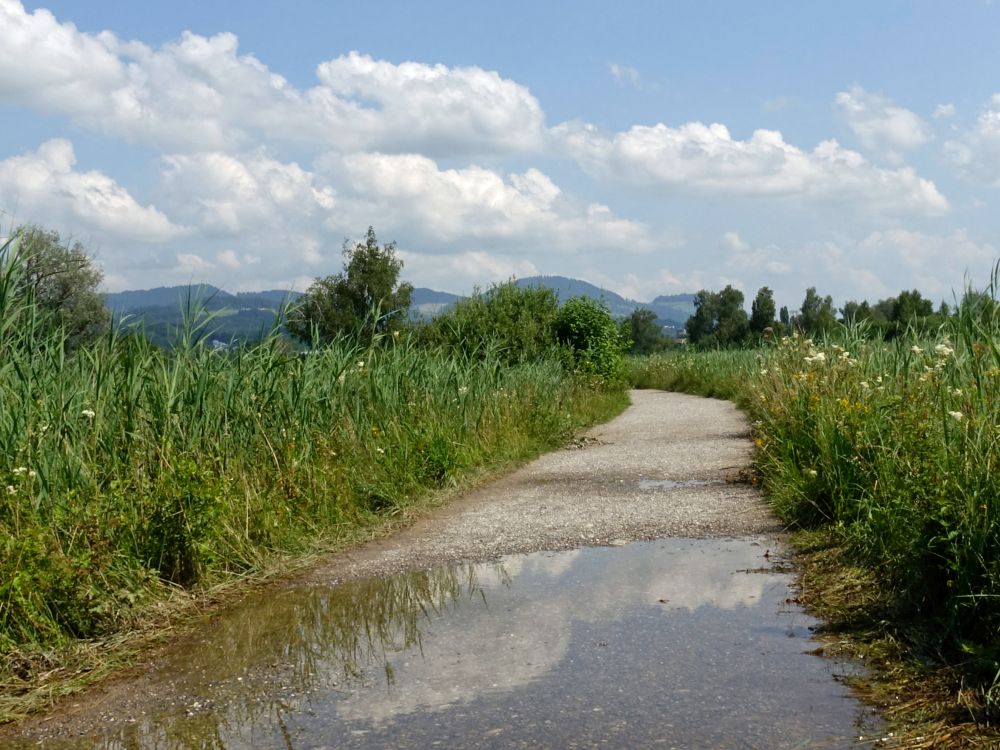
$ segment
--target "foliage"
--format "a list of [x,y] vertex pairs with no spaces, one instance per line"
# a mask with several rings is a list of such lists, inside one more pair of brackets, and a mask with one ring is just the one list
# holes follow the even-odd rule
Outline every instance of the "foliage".
[[63,330],[63,347],[73,349],[98,338],[108,327],[111,317],[98,288],[104,276],[81,243],[63,244],[57,232],[44,230],[36,226],[26,225],[15,229],[0,258],[0,266],[17,275],[11,276],[8,292],[25,301],[22,311],[44,319],[46,326]]
[[620,322],[620,333],[623,340],[629,342],[628,353],[637,355],[650,354],[662,351],[670,347],[672,343],[671,339],[663,333],[662,327],[657,323],[657,316],[655,312],[647,308],[637,308]]
[[764,336],[766,329],[774,329],[776,325],[776,309],[772,290],[766,286],[759,289],[755,298],[752,303],[749,327],[751,334],[759,340]]
[[604,304],[588,297],[572,297],[557,312],[555,323],[555,334],[560,344],[566,347],[575,369],[583,373],[596,375],[608,381],[619,381],[624,375],[624,353],[627,343],[622,337],[617,324]]
[[495,351],[508,363],[518,363],[534,360],[552,353],[556,345],[554,325],[558,308],[558,300],[554,291],[542,286],[522,288],[512,281],[491,286],[486,292],[476,292],[469,298],[458,301],[452,309],[420,327],[415,334],[416,340],[424,345],[441,346],[464,356],[485,356],[488,351]]
[[346,242],[344,246],[345,268],[340,274],[316,279],[306,293],[288,313],[287,328],[292,335],[303,341],[318,344],[330,342],[340,336],[351,336],[364,343],[370,343],[377,334],[399,330],[406,322],[413,285],[397,282],[404,262],[395,256],[396,244],[391,242],[380,247],[373,228],[369,226],[365,242],[352,246]]
[[830,333],[836,325],[837,321],[831,296],[821,297],[817,292],[815,287],[810,287],[806,290],[806,294],[799,312],[792,320],[792,325],[806,336],[820,336]]
[[746,312],[743,308],[744,298],[743,293],[728,284],[721,292],[702,290],[697,293],[695,300],[695,312],[688,320],[685,326],[690,343],[702,348],[739,346],[745,342],[750,327]]

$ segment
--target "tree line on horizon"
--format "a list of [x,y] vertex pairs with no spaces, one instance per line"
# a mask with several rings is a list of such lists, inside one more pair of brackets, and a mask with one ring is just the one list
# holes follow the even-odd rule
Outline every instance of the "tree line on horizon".
[[769,336],[778,337],[796,332],[808,337],[819,337],[831,334],[838,326],[853,326],[871,339],[890,341],[909,331],[926,334],[938,328],[963,305],[981,301],[982,294],[971,290],[966,292],[959,306],[952,306],[942,301],[937,308],[916,289],[903,291],[896,296],[879,300],[873,304],[866,301],[849,300],[840,308],[835,308],[831,296],[821,296],[814,287],[809,287],[799,309],[792,311],[786,306],[776,309],[772,290],[766,286],[760,288],[752,301],[749,315],[745,310],[743,292],[728,285],[720,291],[701,290],[694,296],[695,313],[686,321],[685,330],[689,343],[700,348],[716,348],[739,347],[758,344]]
[[[467,337],[466,350],[484,345],[492,337],[519,357],[537,353],[553,337],[552,325],[560,305],[557,295],[549,288],[521,289],[512,282],[497,285],[463,300],[442,317],[414,325],[408,318],[413,285],[398,280],[404,263],[396,257],[395,242],[380,244],[371,226],[363,242],[344,244],[344,268],[340,273],[317,278],[298,302],[285,310],[284,330],[302,345],[314,346],[344,335],[370,341],[380,336],[407,333],[420,343],[456,346],[458,338]],[[729,285],[720,291],[699,290],[694,299],[695,310],[683,326],[688,343],[701,349],[755,346],[769,336],[783,336],[795,331],[812,338],[829,334],[839,325],[858,326],[871,339],[890,340],[911,329],[923,333],[936,329],[958,309],[941,302],[937,308],[915,288],[873,303],[850,300],[837,310],[830,295],[822,296],[810,286],[798,310],[777,309],[771,288],[759,288],[747,313],[743,292]],[[69,350],[92,341],[107,331],[113,319],[98,290],[103,274],[79,242],[63,244],[57,233],[28,224],[15,231],[28,267],[20,282],[21,293],[30,294],[39,312],[52,316],[53,323],[64,328]],[[621,347],[631,355],[661,352],[679,343],[661,327],[653,310],[640,307],[617,322]],[[207,334],[212,326],[204,325],[198,331]],[[971,295],[982,296],[968,290],[962,303]],[[136,327],[132,333],[143,334],[143,328]]]

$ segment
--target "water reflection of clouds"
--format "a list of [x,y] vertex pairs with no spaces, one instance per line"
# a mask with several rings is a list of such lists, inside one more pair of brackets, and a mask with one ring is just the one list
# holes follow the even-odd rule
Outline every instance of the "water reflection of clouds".
[[500,563],[453,566],[273,598],[220,625],[218,634],[187,665],[188,674],[177,677],[195,695],[213,695],[215,705],[211,711],[144,721],[118,737],[131,747],[182,746],[195,735],[203,745],[223,747],[255,746],[255,738],[277,738],[312,712],[358,726],[383,727],[402,716],[466,704],[488,693],[509,693],[542,679],[558,668],[571,648],[575,623],[608,626],[654,608],[658,617],[682,617],[701,608],[731,609],[756,605],[775,576],[737,572],[756,565],[763,552],[745,542],[664,540],[643,544],[505,557]]
[[410,651],[390,659],[396,684],[377,695],[361,691],[337,703],[338,715],[347,720],[367,720],[379,724],[392,717],[421,709],[434,709],[472,701],[485,692],[511,690],[541,678],[561,662],[569,648],[574,620],[592,623],[613,621],[633,614],[638,607],[657,606],[669,617],[669,609],[695,610],[701,607],[728,609],[757,604],[771,576],[736,571],[747,566],[746,543],[713,542],[707,550],[701,542],[679,554],[647,545],[506,557],[502,563],[510,587],[493,585],[479,572],[488,607],[465,607],[429,624],[420,653]]

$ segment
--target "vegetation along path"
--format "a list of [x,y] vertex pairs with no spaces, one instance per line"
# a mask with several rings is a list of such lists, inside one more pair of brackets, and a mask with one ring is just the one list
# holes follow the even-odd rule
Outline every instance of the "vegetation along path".
[[106,746],[569,747],[844,747],[871,743],[880,726],[869,710],[854,702],[833,674],[851,667],[812,656],[811,619],[792,603],[789,575],[776,560],[778,526],[756,488],[741,480],[751,460],[749,428],[743,415],[729,402],[655,391],[633,391],[633,405],[618,418],[494,483],[470,493],[395,535],[337,555],[304,577],[266,592],[215,619],[196,635],[128,678],[62,704],[54,716],[22,725],[0,742],[38,741],[54,747]]

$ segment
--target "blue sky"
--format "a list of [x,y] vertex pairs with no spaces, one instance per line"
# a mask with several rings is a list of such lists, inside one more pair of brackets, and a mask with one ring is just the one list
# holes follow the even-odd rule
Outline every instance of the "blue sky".
[[780,303],[798,307],[807,285],[842,301],[881,298],[915,287],[939,301],[970,281],[982,285],[1000,252],[1000,44],[1000,7],[984,0],[944,2],[739,3],[569,2],[445,3],[25,2],[0,0],[0,206],[4,227],[29,220],[79,238],[98,256],[110,290],[204,281],[236,290],[307,286],[311,278],[340,270],[342,242],[374,225],[381,239],[397,241],[406,277],[418,285],[459,292],[517,275],[558,274],[583,278],[637,299],[735,284],[750,298],[762,284],[773,288]]

